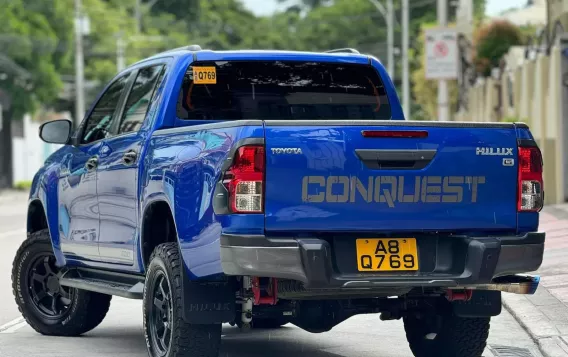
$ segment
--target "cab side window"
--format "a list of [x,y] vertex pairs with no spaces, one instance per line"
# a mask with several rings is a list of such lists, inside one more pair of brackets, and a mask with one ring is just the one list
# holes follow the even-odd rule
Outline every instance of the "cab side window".
[[123,92],[126,87],[130,73],[122,76],[114,81],[108,88],[97,103],[86,121],[81,139],[81,144],[86,144],[100,140],[110,136],[110,130],[113,118],[116,114],[119,101]]
[[138,73],[127,100],[119,126],[118,134],[137,131],[141,128],[149,108],[152,102],[156,84],[160,82],[164,72],[164,65],[157,65],[141,69]]

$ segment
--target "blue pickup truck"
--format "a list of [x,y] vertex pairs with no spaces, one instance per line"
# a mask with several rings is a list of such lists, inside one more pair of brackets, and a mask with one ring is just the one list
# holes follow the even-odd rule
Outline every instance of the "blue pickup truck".
[[312,333],[325,332],[354,315],[376,313],[383,320],[402,319],[411,350],[415,356],[479,357],[485,348],[491,317],[501,313],[501,292],[532,294],[540,279],[526,274],[537,269],[542,262],[545,234],[538,232],[539,212],[543,204],[542,157],[526,124],[405,121],[391,78],[377,59],[348,49],[319,53],[272,51],[212,51],[190,46],[157,54],[122,71],[105,88],[76,130],[68,119],[44,123],[39,132],[45,142],[66,144],[47,160],[34,179],[29,200],[27,236],[15,258],[12,275],[14,296],[24,318],[39,334],[74,337],[92,330],[106,317],[112,295],[142,300],[145,339],[150,356],[218,357],[223,322],[246,329],[276,328],[289,322]]

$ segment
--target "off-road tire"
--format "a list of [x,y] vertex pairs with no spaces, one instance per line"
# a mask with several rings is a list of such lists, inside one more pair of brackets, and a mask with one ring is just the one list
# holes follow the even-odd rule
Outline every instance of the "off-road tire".
[[83,290],[70,288],[73,292],[70,305],[64,316],[51,318],[41,313],[35,306],[26,282],[28,281],[27,275],[32,266],[34,260],[42,256],[54,256],[48,229],[44,229],[34,233],[29,234],[28,239],[23,242],[17,252],[13,263],[12,276],[12,289],[19,311],[30,326],[40,334],[52,336],[79,336],[97,327],[104,319],[109,309],[112,296]]
[[459,317],[449,312],[437,317],[441,322],[440,327],[434,339],[427,339],[425,336],[433,331],[428,331],[428,323],[425,323],[424,318],[420,319],[415,316],[409,316],[404,318],[404,325],[408,342],[411,350],[416,357],[481,357],[486,345],[490,327],[490,318],[467,318]]
[[[144,333],[148,351],[151,357],[179,357],[183,356],[202,357],[218,357],[221,340],[221,324],[211,324],[195,325],[187,323],[183,320],[182,301],[183,297],[182,286],[182,271],[184,267],[177,243],[165,243],[156,247],[151,256],[146,276],[143,306],[144,320]],[[156,338],[152,330],[153,319],[155,306],[155,298],[153,290],[159,280],[165,278],[169,286],[171,301],[168,308],[171,319],[171,331],[169,341],[169,345],[165,354],[160,352],[156,347]]]

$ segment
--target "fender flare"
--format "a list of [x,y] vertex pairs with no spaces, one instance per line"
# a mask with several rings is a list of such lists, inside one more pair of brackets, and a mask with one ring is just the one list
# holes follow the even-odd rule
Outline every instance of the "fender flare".
[[170,204],[162,195],[157,195],[153,199],[148,201],[142,210],[141,229],[139,244],[141,265],[145,267],[144,262],[144,255],[143,244],[144,240],[143,233],[144,222],[148,209],[158,203],[165,203],[169,208],[173,220],[178,248],[182,257],[182,262],[183,266],[182,273],[181,286],[183,295],[182,302],[183,318],[185,322],[196,324],[204,324],[234,322],[235,316],[235,304],[236,280],[232,279],[224,279],[216,281],[206,281],[192,280],[184,258],[181,252],[181,247],[178,236],[177,224],[174,213]]
[[182,250],[179,242],[177,225],[174,211],[170,203],[167,199],[165,195],[157,195],[145,201],[140,218],[139,231],[140,229],[138,243],[137,243],[139,254],[139,265],[146,271],[146,266],[148,262],[144,262],[144,249],[143,244],[145,240],[144,234],[144,230],[145,220],[148,212],[150,208],[157,204],[167,204],[174,226],[175,233],[176,237],[176,241],[178,245],[178,249]]

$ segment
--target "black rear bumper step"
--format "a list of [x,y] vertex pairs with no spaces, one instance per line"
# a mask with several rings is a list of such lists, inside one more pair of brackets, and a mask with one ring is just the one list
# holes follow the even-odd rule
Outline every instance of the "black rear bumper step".
[[120,273],[83,268],[74,268],[65,272],[60,279],[60,284],[64,286],[96,292],[104,294],[113,295],[131,299],[142,299],[144,288],[144,276]]
[[[417,237],[418,253],[421,258],[420,270],[416,272],[386,273],[365,273],[357,270],[355,244],[353,240],[337,238],[327,240],[315,238],[269,238],[262,235],[238,235],[222,234],[221,239],[221,263],[224,273],[228,275],[269,277],[301,281],[308,289],[371,289],[413,287],[438,287],[451,288],[480,285],[494,284],[497,278],[536,271],[542,265],[545,237],[545,233],[528,233],[520,236],[500,236],[478,237],[461,236],[443,237]],[[527,292],[534,292],[529,283]]]

